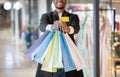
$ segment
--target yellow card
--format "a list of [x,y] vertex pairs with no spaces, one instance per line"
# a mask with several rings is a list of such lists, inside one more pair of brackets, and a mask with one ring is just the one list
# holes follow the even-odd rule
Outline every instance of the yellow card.
[[69,17],[61,17],[61,21],[64,22],[69,22]]

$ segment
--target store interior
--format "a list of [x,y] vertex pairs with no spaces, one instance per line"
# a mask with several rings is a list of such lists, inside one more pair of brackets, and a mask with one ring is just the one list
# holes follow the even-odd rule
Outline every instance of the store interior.
[[[35,75],[37,68],[37,63],[32,61],[27,58],[24,54],[27,50],[42,34],[39,29],[40,18],[43,13],[48,12],[49,12],[55,9],[52,3],[52,0],[0,0],[0,50],[1,54],[0,55],[0,77],[35,77]],[[120,77],[120,10],[119,8],[120,0],[99,0],[99,51],[99,62],[100,62],[99,66],[100,72],[99,70],[100,76],[98,77]],[[67,11],[72,13],[77,14],[80,20],[80,27],[81,29],[79,33],[75,35],[75,38],[77,46],[80,50],[81,53],[84,57],[84,59],[86,63],[86,68],[83,69],[84,73],[84,77],[94,77],[95,73],[94,68],[95,67],[94,62],[94,58],[96,58],[94,55],[94,44],[94,26],[98,26],[94,24],[95,17],[94,19],[94,0],[68,0],[68,2],[66,8]],[[7,7],[5,7],[5,2],[6,4]]]

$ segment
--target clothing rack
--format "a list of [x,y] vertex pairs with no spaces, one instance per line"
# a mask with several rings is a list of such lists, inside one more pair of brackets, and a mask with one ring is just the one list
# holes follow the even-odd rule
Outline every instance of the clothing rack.
[[[116,21],[115,20],[116,10],[114,9],[99,9],[99,11],[112,11],[114,16],[113,17],[113,25],[112,23],[113,27],[113,31],[115,31],[115,27]],[[95,11],[92,9],[88,9],[90,10],[72,10],[72,12],[73,12],[86,11],[86,12],[89,11],[87,12],[91,11]]]
[[[95,11],[92,9],[88,9],[90,10],[71,10],[75,12],[76,11]],[[111,10],[115,11],[115,9],[99,9],[100,11],[104,11],[102,10],[106,11]]]

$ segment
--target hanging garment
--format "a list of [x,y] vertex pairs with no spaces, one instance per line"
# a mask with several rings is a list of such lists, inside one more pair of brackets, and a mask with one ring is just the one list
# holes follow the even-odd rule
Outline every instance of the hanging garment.
[[109,47],[107,45],[107,41],[110,40],[111,36],[112,28],[111,30],[111,25],[107,17],[103,15],[101,15],[100,18],[100,28],[99,26],[100,34],[100,42],[99,40],[100,44],[100,77],[108,77],[109,75],[109,71],[110,69],[108,67],[109,58],[108,60],[110,53]]
[[77,35],[77,42],[76,40],[77,46],[81,51],[80,50],[81,54],[85,57],[84,58],[86,64],[86,68],[83,69],[84,73],[84,77],[93,77],[94,73],[93,67],[94,69],[93,62],[94,64],[93,60],[94,62],[93,58],[94,60],[93,55],[94,55],[93,52],[93,12],[91,11],[84,11],[80,12],[80,26],[81,30],[80,31]]

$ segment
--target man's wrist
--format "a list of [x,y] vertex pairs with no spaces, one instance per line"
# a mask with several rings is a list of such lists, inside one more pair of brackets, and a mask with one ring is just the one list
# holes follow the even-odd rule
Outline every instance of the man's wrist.
[[46,30],[50,30],[51,31],[52,30],[51,26],[52,28],[52,24],[48,24],[46,27]]
[[69,26],[70,32],[69,30],[69,34],[73,34],[74,32],[74,28],[71,26]]

